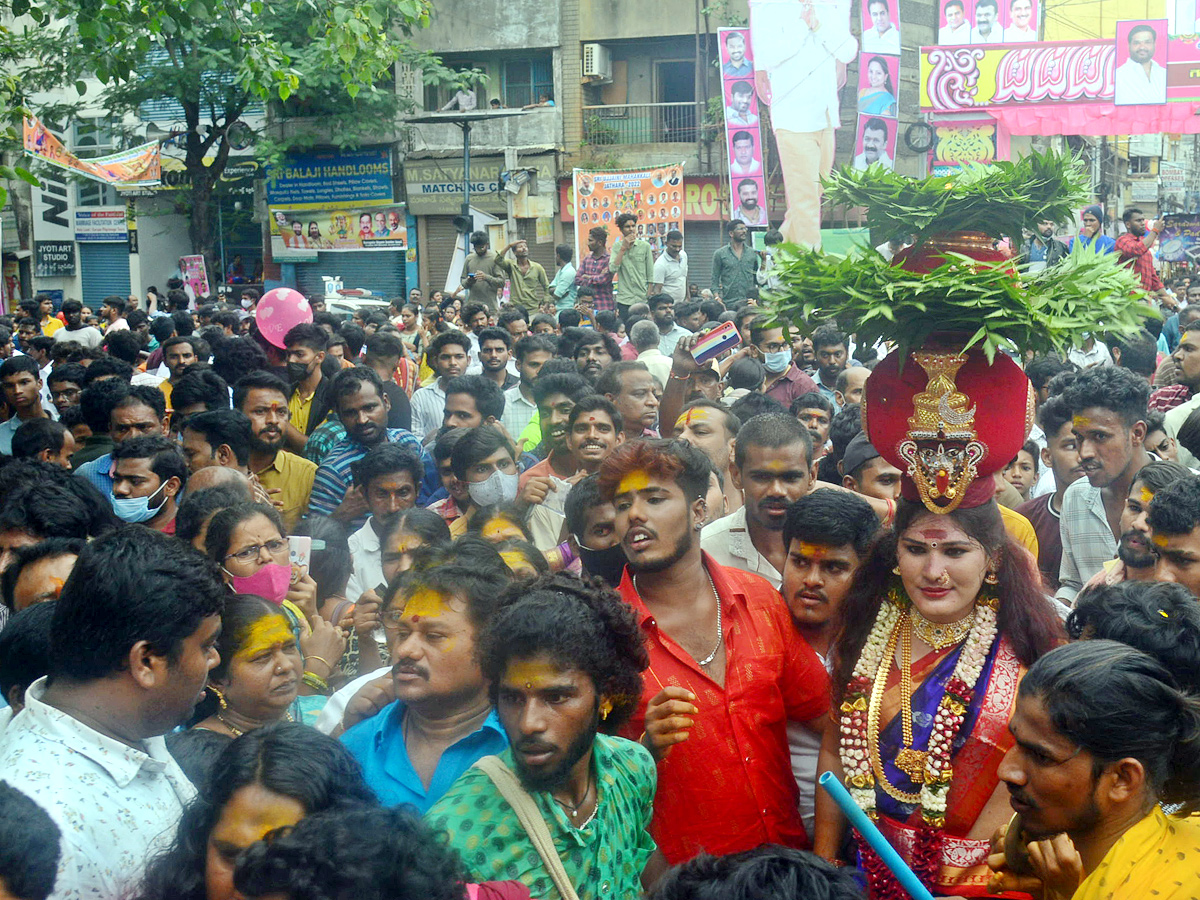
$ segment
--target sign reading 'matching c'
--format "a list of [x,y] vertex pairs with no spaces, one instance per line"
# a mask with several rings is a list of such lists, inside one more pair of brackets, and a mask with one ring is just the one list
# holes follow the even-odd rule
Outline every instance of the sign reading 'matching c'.
[[284,205],[336,203],[361,205],[390,204],[393,200],[391,153],[389,147],[369,147],[356,150],[334,151],[316,151],[288,154],[282,166],[268,168],[266,180],[267,199],[271,206]]

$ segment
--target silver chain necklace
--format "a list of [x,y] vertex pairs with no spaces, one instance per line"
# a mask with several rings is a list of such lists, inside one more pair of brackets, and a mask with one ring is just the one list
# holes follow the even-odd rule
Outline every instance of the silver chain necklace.
[[[717,609],[717,636],[715,645],[711,653],[705,659],[696,661],[700,667],[706,667],[712,664],[718,655],[723,645],[723,630],[722,611],[720,598],[711,575],[706,571]],[[637,575],[632,578],[634,589],[641,595],[637,583]]]

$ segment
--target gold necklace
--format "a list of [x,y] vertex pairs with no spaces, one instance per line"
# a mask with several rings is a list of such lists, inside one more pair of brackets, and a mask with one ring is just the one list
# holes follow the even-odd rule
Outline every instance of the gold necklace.
[[897,755],[896,765],[917,784],[922,784],[927,753],[912,748],[911,669],[911,644],[912,620],[906,613],[894,628],[875,677],[868,708],[868,751],[876,783],[890,796],[902,803],[913,805],[920,803],[920,794],[905,792],[893,786],[887,778],[879,752],[879,739],[882,698],[886,690],[888,672],[893,661],[898,640],[901,648],[901,720],[904,745]]
[[968,637],[975,621],[974,609],[964,618],[952,623],[935,623],[928,620],[914,607],[911,611],[913,630],[916,636],[937,652],[960,643]]

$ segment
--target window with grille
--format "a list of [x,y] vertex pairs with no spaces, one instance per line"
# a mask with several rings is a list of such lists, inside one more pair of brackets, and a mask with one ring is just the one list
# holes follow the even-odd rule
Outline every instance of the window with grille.
[[[106,117],[78,118],[72,122],[71,147],[76,156],[83,159],[99,157],[115,152],[118,148],[111,119]],[[122,201],[114,187],[89,180],[77,182],[76,206],[91,207],[120,205]]]
[[553,75],[550,54],[544,56],[520,58],[505,61],[503,71],[503,88],[505,105],[510,108],[519,108],[538,101],[542,94],[553,100]]

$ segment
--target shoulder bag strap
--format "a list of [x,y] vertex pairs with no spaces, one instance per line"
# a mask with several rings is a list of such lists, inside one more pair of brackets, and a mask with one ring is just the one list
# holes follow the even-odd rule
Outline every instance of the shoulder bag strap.
[[560,858],[545,820],[530,794],[523,788],[515,775],[499,757],[494,755],[481,758],[473,765],[486,774],[515,812],[542,860],[562,900],[579,900]]

